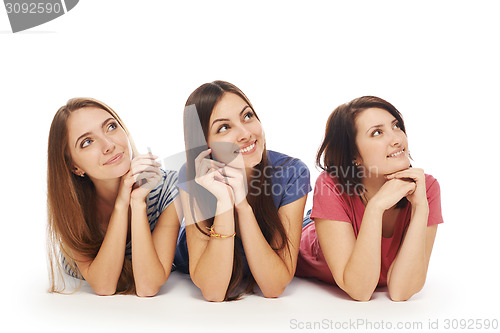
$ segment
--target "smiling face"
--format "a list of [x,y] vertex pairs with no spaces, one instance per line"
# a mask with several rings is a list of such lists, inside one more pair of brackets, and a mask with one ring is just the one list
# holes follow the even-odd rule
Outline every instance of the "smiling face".
[[410,162],[408,150],[408,142],[405,132],[402,130],[398,120],[386,110],[378,108],[368,108],[357,115],[355,119],[356,133],[356,143],[359,154],[355,161],[364,167],[371,175],[380,176],[393,173],[410,167]]
[[215,159],[230,165],[238,166],[240,160],[241,155],[245,168],[252,168],[261,162],[265,144],[265,136],[261,124],[251,107],[241,98],[237,95],[232,93],[225,93],[215,106],[210,117],[207,142],[209,147],[212,148],[212,154]]
[[83,173],[87,175],[93,180],[101,180],[114,179],[122,176],[130,169],[131,153],[130,144],[126,133],[115,118],[109,113],[97,107],[85,107],[72,112],[67,121],[68,135],[68,147],[73,161],[74,167],[73,172],[79,176]]

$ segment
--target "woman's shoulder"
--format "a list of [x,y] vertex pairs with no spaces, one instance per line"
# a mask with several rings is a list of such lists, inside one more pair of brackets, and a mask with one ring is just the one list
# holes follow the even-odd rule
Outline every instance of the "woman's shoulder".
[[441,192],[440,191],[440,186],[438,180],[433,176],[429,174],[425,173],[425,178],[426,190],[428,194],[436,192],[437,193]]
[[316,181],[316,184],[320,184],[322,183],[334,185],[339,184],[339,181],[336,175],[333,173],[326,170],[323,170],[318,177]]
[[294,169],[295,168],[300,171],[309,173],[309,170],[305,163],[298,158],[292,157],[288,155],[278,152],[272,150],[268,150],[267,152],[268,164],[274,168]]
[[178,172],[171,170],[166,170],[160,169],[162,177],[156,187],[150,191],[147,197],[147,203],[149,208],[154,207],[158,207],[161,213],[177,196],[178,194],[177,184],[178,180]]
[[273,186],[272,193],[277,208],[281,207],[297,200],[308,194],[312,189],[310,182],[310,172],[306,165],[299,159],[277,152],[267,150],[268,165],[266,167],[265,173],[270,175]]
[[162,177],[157,185],[150,193],[150,195],[153,195],[158,192],[172,192],[176,190],[178,179],[178,172],[173,170],[165,170],[160,168],[160,170]]
[[177,182],[178,176],[179,173],[177,171],[173,170],[165,170],[161,168],[160,167],[161,174],[162,172],[162,177],[164,181],[168,181],[173,180],[176,182]]
[[437,179],[433,176],[429,174],[425,173],[424,172],[426,184],[428,183],[431,184],[437,182]]

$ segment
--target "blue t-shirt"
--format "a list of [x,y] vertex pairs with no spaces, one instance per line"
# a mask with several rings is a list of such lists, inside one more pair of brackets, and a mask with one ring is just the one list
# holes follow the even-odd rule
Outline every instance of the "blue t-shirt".
[[[159,183],[146,197],[147,210],[146,210],[151,233],[154,229],[162,212],[172,203],[179,193],[177,186],[178,177],[176,171],[165,171],[160,169],[162,173],[162,178]],[[72,271],[64,257],[62,257],[62,265],[65,272],[74,277],[79,277],[79,275]],[[125,252],[125,256],[130,259],[132,255],[132,245],[130,240],[126,245]]]
[[[269,188],[261,189],[270,193],[277,209],[301,198],[309,193],[312,189],[310,183],[310,173],[308,168],[301,160],[275,151],[267,150],[267,168],[264,172],[269,172],[272,184]],[[180,231],[174,262],[176,269],[184,273],[189,273],[189,261],[185,229],[183,224]],[[187,192],[188,192],[188,181],[195,181],[186,179],[186,167],[184,164],[179,171],[179,178],[178,187]],[[236,246],[238,246],[245,259],[242,243],[237,237],[236,239]],[[249,273],[249,268],[248,270],[246,260],[244,272]]]

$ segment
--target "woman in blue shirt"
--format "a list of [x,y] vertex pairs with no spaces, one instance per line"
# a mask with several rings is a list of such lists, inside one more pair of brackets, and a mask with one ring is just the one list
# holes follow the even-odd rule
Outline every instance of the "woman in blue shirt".
[[267,150],[262,126],[249,100],[236,86],[224,81],[215,81],[201,86],[192,93],[185,104],[184,127],[187,162],[180,171],[178,184],[185,217],[185,228],[181,232],[175,262],[179,271],[190,272],[192,280],[199,288],[207,301],[235,300],[252,291],[256,283],[265,297],[279,297],[294,276],[300,240],[302,220],[307,194],[311,189],[308,168],[299,160],[277,152]]

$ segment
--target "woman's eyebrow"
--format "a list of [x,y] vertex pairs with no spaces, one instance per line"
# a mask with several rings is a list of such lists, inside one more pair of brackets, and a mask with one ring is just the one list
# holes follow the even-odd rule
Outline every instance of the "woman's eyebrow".
[[[217,119],[216,119],[212,122],[211,127],[213,127],[216,122],[230,121],[230,119],[226,118],[219,118]],[[239,115],[241,116],[242,113],[248,108],[249,108],[249,105],[245,105],[243,109],[240,111]]]
[[249,108],[249,105],[247,105],[241,110],[240,115],[241,116],[244,111],[248,108]]
[[[377,128],[381,128],[385,125],[381,124],[379,124],[374,126],[373,126],[369,128],[366,132],[366,133],[370,131],[372,129]],[[393,125],[400,122],[399,121],[398,119],[394,119],[391,123],[391,125]]]
[[384,125],[382,124],[378,124],[380,125],[376,125],[369,128],[366,132],[367,133],[372,129],[378,128],[382,128]]
[[[87,132],[78,137],[76,141],[75,142],[75,147],[76,149],[77,144],[80,140],[81,139],[86,136],[90,135],[93,132]],[[101,127],[104,127],[108,121],[113,120],[115,119],[112,117],[111,117],[107,119],[102,123]]]
[[214,120],[212,123],[211,127],[213,127],[216,122],[220,122],[229,121],[229,119],[225,118],[221,118]]

